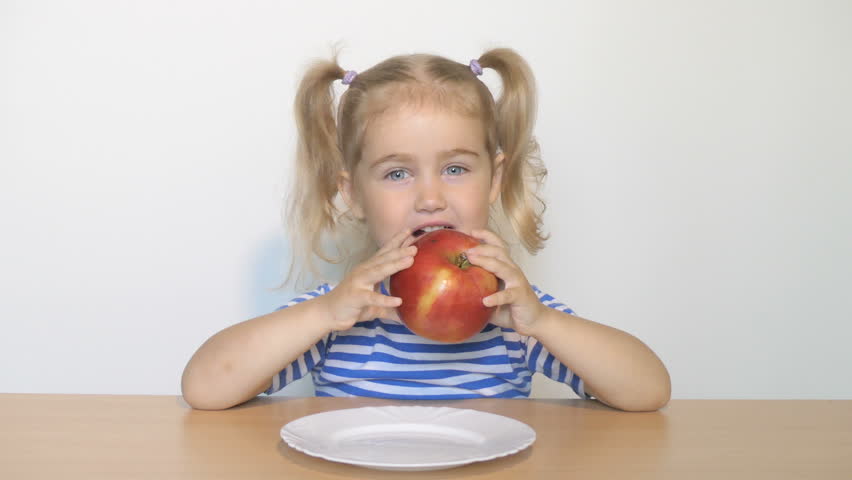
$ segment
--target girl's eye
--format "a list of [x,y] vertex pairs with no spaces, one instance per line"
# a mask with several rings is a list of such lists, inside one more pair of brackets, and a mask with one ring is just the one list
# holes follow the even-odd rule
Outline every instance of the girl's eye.
[[455,165],[456,166],[451,166],[446,169],[446,172],[451,175],[455,176],[463,174],[463,173],[468,170],[464,167]]
[[386,175],[386,179],[387,178],[393,181],[398,181],[402,180],[406,178],[408,174],[403,170],[394,170],[392,171]]

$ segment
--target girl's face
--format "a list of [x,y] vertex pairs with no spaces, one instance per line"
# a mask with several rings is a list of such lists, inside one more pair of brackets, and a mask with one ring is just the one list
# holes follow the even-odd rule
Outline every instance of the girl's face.
[[480,119],[457,114],[447,110],[425,106],[420,108],[405,108],[384,113],[372,122],[365,133],[361,158],[354,171],[342,173],[339,186],[344,199],[356,217],[365,221],[371,235],[379,247],[404,229],[409,228],[418,235],[428,226],[448,226],[468,234],[474,229],[487,228],[490,205],[499,197],[503,155],[491,160],[486,149],[485,135]]

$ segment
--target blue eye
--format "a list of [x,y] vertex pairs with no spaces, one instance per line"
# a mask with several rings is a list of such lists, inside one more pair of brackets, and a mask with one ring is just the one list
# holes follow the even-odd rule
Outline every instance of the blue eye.
[[385,177],[393,181],[399,181],[404,179],[407,178],[408,173],[403,170],[399,169],[398,170],[394,170],[387,174]]
[[447,166],[446,172],[451,175],[456,176],[460,175],[467,171],[468,170],[464,167],[456,165],[448,167]]

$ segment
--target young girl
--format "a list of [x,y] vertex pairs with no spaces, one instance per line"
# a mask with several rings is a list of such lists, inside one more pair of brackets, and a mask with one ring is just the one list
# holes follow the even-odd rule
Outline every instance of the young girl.
[[[529,252],[536,253],[544,243],[536,191],[546,172],[536,157],[538,147],[532,135],[536,105],[533,75],[524,60],[511,49],[494,49],[467,65],[436,56],[416,55],[393,57],[359,74],[341,69],[335,61],[318,63],[310,68],[300,85],[295,105],[299,137],[295,190],[288,211],[302,244],[300,258],[330,258],[322,248],[324,238],[349,224],[361,228],[372,247],[336,286],[324,284],[272,313],[223,329],[200,347],[185,368],[182,384],[184,399],[196,409],[225,409],[264,393],[270,394],[310,372],[320,396],[370,396],[397,399],[448,399],[528,396],[534,371],[571,386],[581,398],[592,398],[622,410],[656,410],[669,402],[671,381],[664,365],[645,344],[625,332],[577,317],[571,310],[531,284],[509,255],[506,242],[494,233],[494,214],[501,213]],[[416,336],[401,323],[395,310],[403,300],[387,294],[386,279],[413,264],[416,237],[437,228],[452,228],[480,239],[481,245],[466,252],[470,261],[496,274],[504,288],[482,301],[487,306],[499,306],[491,322],[479,334],[461,343],[444,344]],[[502,80],[503,91],[497,102],[479,77],[484,67],[495,70]],[[333,84],[337,79],[347,86],[335,118]]]

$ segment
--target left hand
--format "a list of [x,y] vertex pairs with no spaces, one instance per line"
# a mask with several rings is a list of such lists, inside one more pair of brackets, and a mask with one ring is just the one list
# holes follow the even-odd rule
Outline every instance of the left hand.
[[470,262],[491,272],[501,280],[504,285],[503,289],[483,299],[483,304],[488,307],[496,306],[497,310],[490,321],[496,325],[505,328],[511,328],[522,335],[530,335],[536,321],[542,316],[544,307],[539,300],[522,271],[509,256],[508,249],[504,242],[495,234],[488,230],[473,230],[470,235],[484,243],[465,252]]

